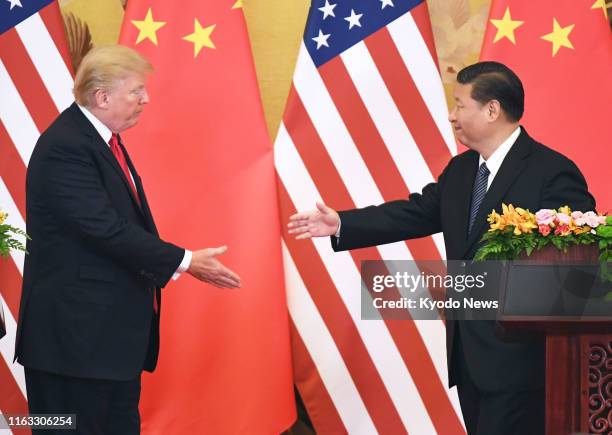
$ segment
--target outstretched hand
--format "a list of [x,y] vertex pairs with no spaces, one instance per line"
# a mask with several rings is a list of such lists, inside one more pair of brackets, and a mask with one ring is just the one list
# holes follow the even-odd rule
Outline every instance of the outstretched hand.
[[288,233],[296,235],[296,239],[305,239],[315,237],[322,237],[335,235],[340,224],[340,219],[338,213],[333,209],[319,202],[315,205],[318,209],[299,213],[292,215],[288,224]]
[[198,279],[220,288],[236,288],[241,286],[241,282],[239,276],[222,264],[216,257],[228,251],[227,245],[215,248],[206,248],[193,252],[191,262],[187,272]]

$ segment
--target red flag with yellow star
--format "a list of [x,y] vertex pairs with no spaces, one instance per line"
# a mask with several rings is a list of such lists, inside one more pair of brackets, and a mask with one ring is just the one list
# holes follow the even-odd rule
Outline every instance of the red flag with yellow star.
[[591,192],[595,195],[599,210],[604,212],[612,209],[612,192],[609,188],[609,168],[611,157],[609,133],[610,113],[610,104],[612,93],[612,33],[608,24],[605,0],[541,0],[536,2],[501,0],[493,0],[481,55],[481,60],[495,60],[505,63],[519,75],[525,88],[525,116],[521,122],[535,139],[563,153],[575,162],[586,176]]
[[243,287],[236,290],[215,289],[184,274],[163,291],[160,357],[156,373],[144,375],[141,404],[143,434],[209,433],[214,434],[262,434],[281,433],[295,420],[287,311],[283,285],[280,229],[273,161],[273,149],[266,129],[241,1],[231,0],[185,0],[178,2],[155,0],[129,0],[120,40],[145,55],[155,66],[147,85],[151,101],[145,109],[138,125],[124,134],[124,142],[140,174],[162,238],[191,250],[228,244],[229,250],[220,260],[241,276]]

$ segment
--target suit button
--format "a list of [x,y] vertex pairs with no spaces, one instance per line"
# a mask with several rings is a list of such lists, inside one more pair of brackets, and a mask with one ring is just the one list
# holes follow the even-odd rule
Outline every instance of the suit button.
[[460,265],[463,269],[464,268],[466,267],[466,263],[465,261],[461,261]]

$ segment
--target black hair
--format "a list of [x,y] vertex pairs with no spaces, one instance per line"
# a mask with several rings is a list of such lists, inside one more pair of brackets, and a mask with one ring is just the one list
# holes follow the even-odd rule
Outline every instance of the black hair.
[[505,65],[501,63],[493,61],[483,61],[463,68],[457,75],[457,81],[462,84],[472,84],[471,97],[480,103],[484,104],[492,100],[497,100],[509,120],[515,122],[520,120],[524,111],[524,89],[521,81],[515,73]]

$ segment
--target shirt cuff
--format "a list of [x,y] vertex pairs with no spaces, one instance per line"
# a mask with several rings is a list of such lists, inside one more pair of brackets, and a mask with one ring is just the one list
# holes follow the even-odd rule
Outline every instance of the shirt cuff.
[[191,262],[192,256],[192,252],[188,250],[185,250],[185,253],[183,258],[179,266],[176,271],[173,275],[172,278],[173,280],[177,280],[180,276],[183,273],[188,270],[189,267]]
[[337,238],[341,237],[340,236],[341,222],[340,220],[339,223],[338,228],[334,236]]

